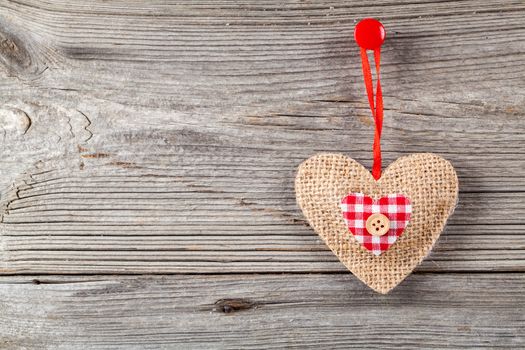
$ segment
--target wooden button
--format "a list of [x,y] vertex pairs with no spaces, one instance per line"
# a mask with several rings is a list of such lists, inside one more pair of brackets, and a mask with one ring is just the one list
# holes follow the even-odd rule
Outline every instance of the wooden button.
[[366,224],[366,230],[372,235],[377,236],[381,236],[387,233],[390,227],[389,223],[389,219],[384,215],[380,213],[374,213],[367,219]]

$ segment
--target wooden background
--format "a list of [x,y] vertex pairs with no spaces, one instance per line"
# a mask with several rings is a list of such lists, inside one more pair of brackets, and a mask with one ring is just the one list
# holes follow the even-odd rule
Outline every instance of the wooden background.
[[[0,0],[0,273],[0,349],[284,348],[524,348],[525,340],[525,5],[524,1],[378,1],[368,5],[360,1],[139,1],[66,1]],[[344,152],[370,168],[373,128],[362,79],[358,49],[351,38],[356,20],[371,16],[381,19],[389,32],[382,56],[385,115],[383,143],[385,166],[401,155],[417,152],[434,152],[452,161],[460,178],[460,204],[432,253],[417,270],[389,295],[375,294],[346,271],[305,222],[294,200],[293,181],[298,163],[319,151]]]

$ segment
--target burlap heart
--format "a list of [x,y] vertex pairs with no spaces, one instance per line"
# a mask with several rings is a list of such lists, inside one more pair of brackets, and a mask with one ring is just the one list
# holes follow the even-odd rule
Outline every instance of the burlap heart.
[[[424,153],[406,156],[398,159],[385,170],[378,181],[374,180],[369,171],[356,161],[341,154],[321,154],[311,157],[300,165],[295,183],[297,201],[309,223],[344,265],[363,282],[376,291],[385,294],[401,282],[423,259],[430,251],[433,245],[440,235],[457,202],[458,190],[458,181],[454,168],[448,161],[434,154]],[[340,202],[347,194],[361,192],[376,199],[394,193],[402,194],[410,198],[412,205],[412,215],[405,231],[387,251],[378,256],[363,248],[350,233],[341,213]]]

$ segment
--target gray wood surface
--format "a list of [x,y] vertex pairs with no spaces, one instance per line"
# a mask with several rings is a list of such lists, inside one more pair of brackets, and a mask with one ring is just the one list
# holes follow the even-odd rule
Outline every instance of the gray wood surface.
[[[467,348],[524,347],[523,293],[525,268],[525,5],[524,1],[383,1],[370,4],[354,1],[99,1],[0,1],[0,276],[0,348],[220,348],[325,347]],[[319,151],[342,152],[370,167],[373,127],[363,86],[359,55],[351,34],[357,20],[371,15],[380,18],[389,32],[381,54],[385,117],[382,145],[385,166],[403,154],[432,151],[452,161],[460,178],[460,204],[430,256],[392,295],[378,296],[370,292],[349,274],[309,228],[294,202],[293,180],[298,163]],[[241,311],[226,315],[212,310],[219,299],[240,303]]]
[[421,348],[423,338],[425,348],[518,348],[524,341],[521,325],[525,322],[525,274],[481,274],[475,278],[470,274],[422,274],[411,275],[407,282],[387,296],[379,295],[364,286],[349,274],[331,274],[259,275],[166,276],[134,277],[119,276],[61,277],[0,277],[1,320],[6,326],[0,327],[0,347],[83,349],[98,348],[111,349],[172,348],[177,346],[206,349],[213,348],[322,348],[352,349],[375,348]]

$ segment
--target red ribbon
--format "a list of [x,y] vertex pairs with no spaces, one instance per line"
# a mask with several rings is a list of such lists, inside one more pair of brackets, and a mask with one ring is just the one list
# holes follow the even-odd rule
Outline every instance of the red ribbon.
[[380,48],[373,49],[377,81],[376,92],[375,96],[376,100],[374,105],[374,96],[372,76],[370,65],[368,58],[367,51],[365,48],[361,48],[361,55],[363,75],[370,107],[375,124],[375,131],[373,147],[373,161],[372,174],[375,180],[378,180],[381,176],[381,148],[380,143],[383,121],[383,105],[382,92],[380,82]]

